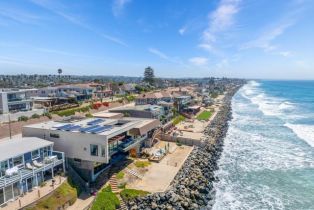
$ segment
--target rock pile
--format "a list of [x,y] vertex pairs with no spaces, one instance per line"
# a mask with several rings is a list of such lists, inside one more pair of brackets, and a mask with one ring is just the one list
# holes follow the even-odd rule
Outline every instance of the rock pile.
[[220,110],[210,124],[205,130],[206,137],[202,147],[195,147],[172,182],[169,190],[163,193],[157,193],[142,197],[136,199],[127,203],[130,210],[141,209],[165,209],[169,210],[176,209],[200,209],[206,206],[210,207],[210,201],[214,199],[215,193],[213,189],[213,183],[215,180],[214,171],[218,169],[217,162],[223,149],[223,141],[228,129],[228,121],[232,118],[231,105],[231,101],[232,97],[240,87],[240,86],[228,91],[224,99],[223,105],[221,106]]

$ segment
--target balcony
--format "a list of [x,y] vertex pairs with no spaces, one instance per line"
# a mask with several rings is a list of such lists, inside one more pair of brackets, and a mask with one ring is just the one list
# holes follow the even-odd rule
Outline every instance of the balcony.
[[142,142],[146,139],[146,135],[145,137],[140,137],[135,139],[133,138],[129,138],[124,140],[119,146],[120,151],[126,152],[133,148],[135,146]]
[[53,168],[64,163],[64,154],[61,152],[52,151],[52,156],[48,156],[44,161],[40,162],[41,166],[37,167],[33,166],[33,170],[26,167],[26,165],[19,167],[18,171],[16,174],[8,176],[6,175],[0,177],[0,188],[2,188],[14,183],[22,180],[28,178],[35,177],[37,173],[45,171]]

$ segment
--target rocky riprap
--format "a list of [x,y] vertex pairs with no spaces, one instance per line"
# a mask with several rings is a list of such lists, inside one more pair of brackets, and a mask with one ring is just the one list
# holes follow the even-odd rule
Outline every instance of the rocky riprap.
[[240,86],[227,91],[223,104],[210,125],[206,128],[204,132],[206,136],[203,147],[195,147],[174,179],[171,184],[168,191],[161,193],[155,193],[144,197],[140,197],[127,203],[130,210],[141,209],[170,209],[199,209],[210,208],[215,195],[213,188],[213,183],[216,179],[213,172],[218,169],[217,162],[221,154],[223,147],[223,141],[228,129],[228,121],[232,118],[231,105],[231,101],[232,97],[240,87]]

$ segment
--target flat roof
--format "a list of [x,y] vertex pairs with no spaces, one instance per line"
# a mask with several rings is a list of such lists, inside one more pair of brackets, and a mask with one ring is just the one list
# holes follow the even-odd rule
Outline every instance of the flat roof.
[[[56,130],[66,132],[73,132],[77,133],[82,132],[79,129],[71,131],[63,130],[58,130],[59,127],[67,125],[80,126],[80,128],[84,129],[85,128],[91,127],[93,125],[89,125],[90,122],[98,119],[104,120],[96,124],[102,127],[105,126],[112,126],[112,127],[101,132],[97,132],[95,133],[87,131],[84,133],[90,133],[95,135],[99,135],[108,136],[116,133],[117,132],[122,131],[126,129],[131,129],[136,127],[136,125],[140,124],[142,120],[136,118],[132,119],[123,119],[125,118],[117,119],[112,119],[106,118],[108,119],[98,118],[88,118],[81,120],[77,120],[70,122],[63,122],[51,121],[35,124],[23,126],[26,128],[34,128],[48,130]],[[118,123],[123,123],[119,125],[115,125]]]
[[99,112],[92,114],[94,117],[103,118],[122,118],[123,116],[123,114],[121,113],[116,113],[104,111],[103,112]]
[[28,152],[30,152],[37,149],[48,146],[53,145],[53,142],[52,142],[35,137],[23,137],[19,138],[15,138],[3,141],[0,142],[0,161],[6,160],[10,158],[18,156]]
[[134,110],[145,111],[143,110],[152,109],[150,110],[157,108],[162,108],[161,106],[155,105],[145,104],[147,105],[142,105],[128,106],[118,107],[110,109],[109,110],[109,111],[113,110],[111,111],[119,111]]

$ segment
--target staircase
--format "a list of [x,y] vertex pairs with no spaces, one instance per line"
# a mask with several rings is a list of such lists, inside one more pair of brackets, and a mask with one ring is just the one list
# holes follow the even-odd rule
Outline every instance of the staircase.
[[120,208],[118,209],[123,210],[128,210],[128,209],[125,203],[121,197],[120,194],[117,194],[117,196],[120,202]]
[[140,179],[143,179],[143,176],[132,170],[127,168],[125,168],[125,171],[130,174]]
[[112,192],[115,193],[119,193],[120,191],[118,187],[117,179],[116,178],[116,174],[114,174],[110,177],[109,182],[109,183],[111,187]]
[[110,177],[109,182],[109,183],[111,187],[112,192],[115,193],[118,198],[120,202],[120,208],[118,209],[122,210],[126,210],[128,209],[125,203],[121,197],[119,193],[120,193],[120,189],[118,187],[118,183],[116,177],[116,173],[115,173]]
[[155,130],[150,140],[150,144],[149,147],[152,147],[154,144],[154,140],[157,140],[156,144],[159,140],[157,137],[161,132],[161,128],[157,128],[159,129]]

